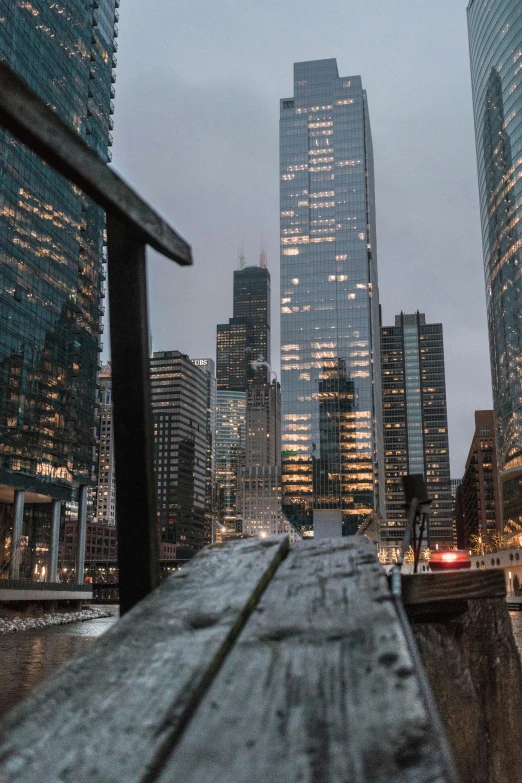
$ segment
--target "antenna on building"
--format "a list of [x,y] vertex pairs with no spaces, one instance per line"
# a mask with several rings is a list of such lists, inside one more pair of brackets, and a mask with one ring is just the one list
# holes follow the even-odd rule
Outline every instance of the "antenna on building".
[[242,243],[240,247],[238,250],[238,266],[239,270],[243,270],[245,267],[245,261],[246,261],[245,257],[243,244]]
[[260,268],[265,269],[267,269],[267,257],[264,245],[262,242],[260,257],[259,260],[259,264]]

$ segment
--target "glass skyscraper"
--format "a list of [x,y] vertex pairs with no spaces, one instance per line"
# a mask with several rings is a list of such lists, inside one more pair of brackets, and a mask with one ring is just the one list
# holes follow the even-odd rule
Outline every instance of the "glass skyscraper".
[[[47,557],[50,529],[50,501],[70,501],[73,487],[94,482],[93,432],[104,275],[102,264],[104,211],[7,133],[0,129],[0,498],[0,542],[3,538],[0,556],[15,562],[14,551],[21,548],[21,561],[12,574],[30,577]],[[114,71],[119,0],[70,0],[66,3],[37,0],[19,2],[0,0],[0,56],[106,161],[110,156]],[[13,529],[13,490],[17,523]]]
[[377,275],[373,156],[367,100],[360,76],[340,77],[335,58],[294,64],[294,96],[280,100],[281,310],[283,509],[292,522],[305,530],[313,527],[314,510],[337,510],[345,534],[353,533],[374,508],[384,514],[383,450],[380,375],[379,301]]
[[238,474],[239,469],[244,465],[245,457],[246,423],[246,391],[231,391],[217,388],[216,444],[216,515],[219,522],[230,533],[240,533],[242,528],[237,506]]
[[270,273],[266,267],[258,266],[248,266],[234,271],[233,306],[233,315],[228,324],[220,324],[217,328],[217,388],[239,391],[246,391],[248,385],[261,373],[269,380],[267,367],[259,368],[252,366],[255,361],[270,364],[270,312],[271,296]]
[[522,216],[522,84],[520,74],[522,67],[522,6],[512,0],[497,0],[493,3],[482,0],[471,0],[468,6],[468,22],[483,248],[498,460],[501,482],[503,529],[506,534],[522,531],[522,300],[521,281],[522,265],[520,220]]
[[205,537],[210,541],[212,537],[212,528],[213,524],[216,478],[216,426],[217,404],[217,391],[215,369],[215,361],[210,358],[192,358],[191,362],[205,373],[207,384],[206,439],[206,461],[205,510]]
[[424,313],[397,314],[394,326],[383,326],[381,330],[381,352],[382,370],[387,526],[381,529],[381,544],[383,548],[396,549],[402,541],[406,521],[402,477],[407,474],[423,474],[428,496],[431,500],[428,543],[431,548],[453,546],[454,542],[445,374],[443,334],[442,323],[427,324]]

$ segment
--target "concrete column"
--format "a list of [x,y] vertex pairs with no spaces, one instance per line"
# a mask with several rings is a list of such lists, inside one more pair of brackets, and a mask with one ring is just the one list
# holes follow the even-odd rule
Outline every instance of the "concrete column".
[[14,494],[13,513],[12,539],[11,544],[10,579],[19,579],[21,553],[20,548],[23,524],[24,504],[24,498],[25,494],[24,490],[15,490]]
[[61,501],[53,498],[52,505],[51,543],[50,545],[49,570],[48,580],[51,582],[57,582],[58,578],[57,574],[58,562],[59,534],[60,528],[61,506]]
[[82,484],[79,488],[78,507],[78,519],[77,542],[76,569],[76,580],[78,584],[83,584],[84,580],[84,567],[85,557],[86,535],[87,490],[87,486]]

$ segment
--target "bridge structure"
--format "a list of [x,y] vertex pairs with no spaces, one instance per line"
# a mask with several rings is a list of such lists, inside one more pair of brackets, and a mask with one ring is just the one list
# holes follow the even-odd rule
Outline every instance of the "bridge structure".
[[0,730],[0,778],[1,782],[88,781],[107,783],[409,783],[501,783],[518,779],[522,763],[522,710],[522,674],[506,608],[504,578],[500,571],[412,575],[390,584],[372,542],[364,536],[291,542],[287,536],[212,544],[159,586],[149,374],[145,246],[149,245],[179,264],[191,264],[190,247],[4,64],[0,62],[0,123],[107,210],[117,507],[119,583],[122,618],[79,659],[39,686],[6,717]]

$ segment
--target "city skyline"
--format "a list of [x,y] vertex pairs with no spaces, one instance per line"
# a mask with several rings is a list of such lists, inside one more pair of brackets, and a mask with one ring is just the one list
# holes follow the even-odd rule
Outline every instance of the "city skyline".
[[[165,5],[151,0],[151,16],[144,20],[134,0],[128,0],[121,24],[114,165],[127,179],[153,197],[167,215],[175,213],[182,232],[194,240],[195,269],[173,272],[159,259],[150,275],[154,349],[178,348],[192,355],[213,355],[215,325],[230,318],[232,295],[227,280],[237,265],[237,250],[243,243],[248,264],[256,263],[264,241],[274,290],[278,290],[277,115],[278,97],[291,92],[290,72],[293,61],[336,56],[342,73],[360,73],[370,94],[376,168],[381,299],[385,323],[396,313],[419,307],[430,321],[441,322],[454,337],[446,349],[450,443],[453,476],[462,473],[473,428],[467,411],[491,407],[491,384],[487,343],[486,318],[465,7],[443,0],[434,8],[407,1],[398,9],[378,1],[369,8],[357,0],[348,8],[336,1],[311,25],[312,4],[304,0],[301,14],[294,20],[289,11],[272,3],[267,14],[248,2],[238,15],[220,1],[214,9],[198,9],[178,21]],[[277,303],[273,297],[273,365],[279,375]],[[232,52],[209,28],[219,31],[225,26],[237,35]],[[256,56],[271,39],[282,43],[267,63]],[[172,52],[172,33],[183,23],[184,38]],[[198,318],[189,306],[192,300],[201,302],[207,318]],[[143,117],[135,118],[134,105],[137,95],[146,108]],[[262,35],[253,35],[245,15],[248,9]],[[209,38],[201,59],[194,58],[194,48]],[[152,69],[147,48],[154,37],[155,65]],[[337,15],[339,24],[332,26],[331,15]],[[187,182],[186,189],[177,189],[179,181]],[[400,63],[392,55],[400,47]],[[193,160],[205,161],[205,166],[194,166]],[[344,26],[349,26],[348,48]]]

